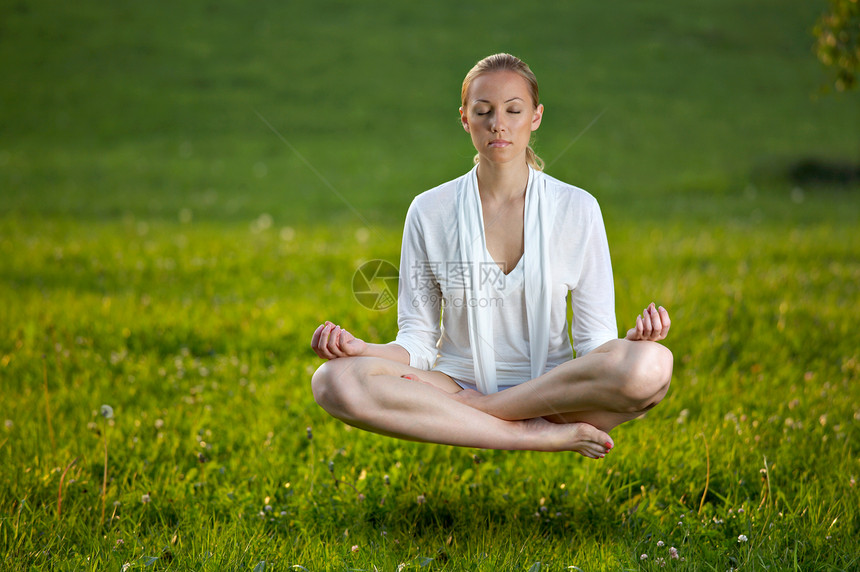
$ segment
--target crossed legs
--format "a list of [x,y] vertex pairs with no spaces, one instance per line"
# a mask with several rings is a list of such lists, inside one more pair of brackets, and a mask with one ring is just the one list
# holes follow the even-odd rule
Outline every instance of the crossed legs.
[[463,390],[443,373],[416,369],[401,363],[375,357],[345,357],[327,361],[313,375],[312,386],[315,399],[330,414],[353,426],[378,433],[405,439],[479,448],[553,451],[572,450],[593,458],[602,457],[613,445],[607,432],[619,424],[639,416],[659,402],[667,392],[672,369],[672,353],[660,344],[644,341],[613,340],[583,357],[564,363],[544,375],[518,386],[487,396]]

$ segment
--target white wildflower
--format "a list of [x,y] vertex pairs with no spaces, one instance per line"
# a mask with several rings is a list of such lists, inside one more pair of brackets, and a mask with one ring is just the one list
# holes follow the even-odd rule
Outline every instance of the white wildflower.
[[114,416],[114,412],[113,408],[109,405],[103,404],[100,409],[100,415],[107,419],[112,419]]

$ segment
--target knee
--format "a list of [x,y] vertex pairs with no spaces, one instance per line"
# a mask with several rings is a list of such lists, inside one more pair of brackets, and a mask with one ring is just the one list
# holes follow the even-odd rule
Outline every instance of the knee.
[[311,380],[312,393],[316,402],[331,415],[344,420],[352,418],[356,408],[353,402],[356,394],[357,377],[362,364],[355,358],[338,358],[324,362],[314,373]]
[[648,410],[658,404],[666,394],[669,388],[673,369],[673,354],[669,349],[659,343],[641,342],[631,342],[636,345],[631,353],[620,363],[621,371],[623,401],[628,409],[632,412]]

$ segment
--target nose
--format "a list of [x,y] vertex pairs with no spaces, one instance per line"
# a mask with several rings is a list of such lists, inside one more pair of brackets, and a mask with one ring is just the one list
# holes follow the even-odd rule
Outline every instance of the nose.
[[491,122],[490,129],[492,133],[500,133],[505,131],[505,126],[502,120],[501,114],[494,113],[492,117]]

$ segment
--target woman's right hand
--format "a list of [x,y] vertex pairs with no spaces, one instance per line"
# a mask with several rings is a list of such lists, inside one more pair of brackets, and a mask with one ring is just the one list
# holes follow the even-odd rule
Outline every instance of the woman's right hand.
[[327,321],[317,328],[313,335],[311,345],[312,348],[318,356],[324,359],[333,359],[343,357],[359,356],[363,354],[367,346],[366,342],[354,336],[339,326]]

